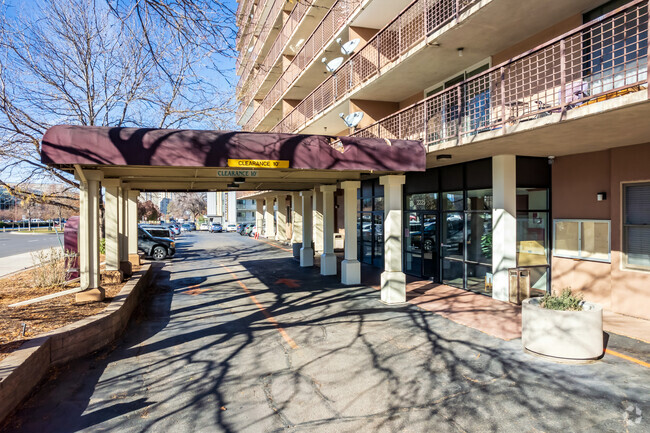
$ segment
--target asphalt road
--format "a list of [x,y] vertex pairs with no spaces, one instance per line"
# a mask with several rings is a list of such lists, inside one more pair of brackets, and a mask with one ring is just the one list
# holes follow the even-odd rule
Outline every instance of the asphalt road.
[[[56,234],[22,234],[7,232],[0,232],[0,258],[43,249],[51,247],[59,247],[60,245]],[[63,234],[60,234],[61,238],[61,242],[63,242]]]
[[590,365],[559,365],[522,353],[520,340],[502,341],[410,305],[388,306],[379,302],[379,293],[374,288],[341,286],[337,277],[321,277],[316,269],[299,267],[288,251],[235,234],[192,233],[178,240],[178,255],[157,275],[156,282],[124,337],[110,348],[57,369],[51,377],[5,426],[7,431],[38,432],[116,431],[123,432],[478,432],[650,432],[650,369],[611,356]]

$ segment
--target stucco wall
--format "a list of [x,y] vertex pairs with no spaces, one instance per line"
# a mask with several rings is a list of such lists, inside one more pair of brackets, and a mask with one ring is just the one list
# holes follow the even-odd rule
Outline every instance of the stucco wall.
[[[643,144],[590,153],[560,157],[556,158],[552,171],[552,201],[553,219],[565,218],[580,219],[611,219],[611,263],[552,257],[552,285],[555,290],[569,287],[584,294],[585,299],[599,303],[606,309],[623,314],[650,319],[650,272],[624,269],[622,265],[621,189],[624,182],[650,180],[650,144]],[[606,192],[607,200],[599,202],[596,198],[598,192]]]

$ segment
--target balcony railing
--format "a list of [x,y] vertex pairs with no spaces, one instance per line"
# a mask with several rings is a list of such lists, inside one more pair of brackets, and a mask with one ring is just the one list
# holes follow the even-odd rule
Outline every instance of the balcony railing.
[[428,145],[435,145],[447,141],[455,141],[459,144],[483,132],[506,132],[506,126],[554,115],[561,117],[567,110],[648,89],[648,0],[638,0],[627,5],[544,44],[512,60],[492,68],[479,75],[444,90],[356,132],[353,136],[395,139],[410,139],[421,140]]
[[287,69],[282,74],[249,120],[244,126],[243,130],[253,130],[272,108],[277,104],[284,93],[314,59],[330,40],[346,23],[348,19],[361,4],[364,0],[338,0],[330,10],[296,55]]
[[[246,94],[240,107],[242,113],[245,108],[249,106],[257,91],[265,80],[275,64],[281,56],[295,31],[309,9],[311,4],[305,2],[297,2],[276,38],[264,59],[260,64],[257,75],[255,76],[250,85],[246,85],[251,72],[254,66],[252,65],[243,72],[242,76],[237,85],[237,93],[244,92]],[[242,117],[239,114],[238,118]]]
[[259,23],[260,17],[262,13],[265,9],[269,0],[260,0],[257,5],[253,14],[253,17],[249,26],[248,31],[244,37],[242,46],[242,50],[236,61],[236,67],[238,71],[241,66],[243,61],[248,61],[252,55],[252,51],[253,50],[249,51],[250,40],[255,36],[257,26]]
[[273,4],[271,5],[270,10],[261,29],[260,34],[251,53],[243,64],[242,79],[247,79],[249,74],[269,36],[273,27],[275,21],[282,10],[286,0],[274,0]]
[[364,47],[351,57],[331,76],[320,85],[271,130],[277,132],[288,132],[297,130],[337,101],[342,99],[349,92],[371,78],[380,74],[382,68],[397,61],[415,45],[423,40],[430,34],[455,19],[478,0],[415,0],[392,21],[375,35]]

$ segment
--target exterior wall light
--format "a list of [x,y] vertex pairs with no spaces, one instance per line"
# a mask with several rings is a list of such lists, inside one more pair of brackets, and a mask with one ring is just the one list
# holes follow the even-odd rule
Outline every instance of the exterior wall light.
[[464,48],[462,47],[458,48],[457,49],[458,55],[459,57],[463,57]]
[[597,194],[597,201],[603,201],[607,199],[607,195],[606,192],[600,192],[598,193]]
[[243,177],[235,177],[233,181],[234,184],[239,184],[244,183],[246,179]]
[[440,154],[436,156],[436,159],[439,160],[452,159],[452,155],[450,154]]

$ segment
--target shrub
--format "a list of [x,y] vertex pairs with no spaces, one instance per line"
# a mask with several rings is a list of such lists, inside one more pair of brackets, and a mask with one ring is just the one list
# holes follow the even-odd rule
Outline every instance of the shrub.
[[33,287],[43,288],[47,287],[58,286],[65,282],[67,269],[66,265],[64,252],[58,248],[51,248],[48,250],[43,250],[31,253],[35,267],[32,272],[33,278]]
[[106,239],[104,238],[103,237],[100,241],[99,247],[100,251],[100,254],[105,254],[106,252]]
[[556,294],[546,293],[541,300],[541,307],[554,310],[567,311],[579,311],[583,310],[582,304],[583,300],[583,295],[573,295],[569,288],[565,288],[559,295]]

